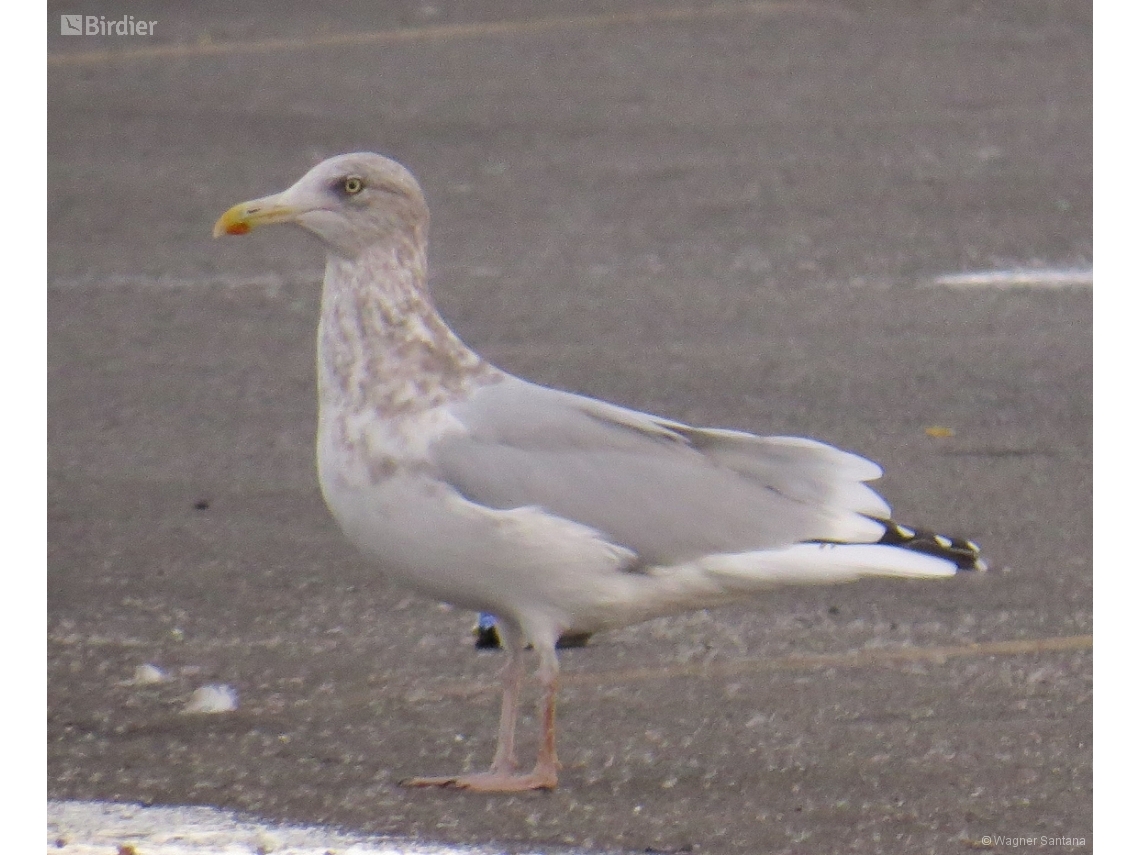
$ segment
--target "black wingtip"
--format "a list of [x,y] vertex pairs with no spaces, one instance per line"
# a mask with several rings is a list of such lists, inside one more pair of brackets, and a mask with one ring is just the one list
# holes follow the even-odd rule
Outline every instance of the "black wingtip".
[[972,540],[940,534],[927,530],[906,526],[891,520],[879,520],[886,527],[878,543],[902,548],[952,561],[959,571],[985,572],[989,567],[981,555],[979,546]]

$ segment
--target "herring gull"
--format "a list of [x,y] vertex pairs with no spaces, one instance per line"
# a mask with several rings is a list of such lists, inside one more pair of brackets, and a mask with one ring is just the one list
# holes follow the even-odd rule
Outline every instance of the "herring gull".
[[[213,235],[239,235],[269,223],[294,223],[319,237],[327,253],[319,322],[317,463],[323,499],[346,535],[387,574],[427,596],[495,616],[507,654],[496,752],[488,772],[409,779],[408,786],[451,786],[492,793],[555,788],[559,766],[554,745],[558,639],[736,601],[779,585],[839,583],[866,577],[937,578],[985,568],[975,544],[892,522],[889,505],[865,483],[882,475],[878,464],[814,440],[698,427],[527,382],[496,368],[463,343],[440,316],[427,290],[428,207],[414,175],[395,161],[373,153],[353,153],[324,160],[284,192],[235,205],[218,219]],[[527,643],[537,652],[542,736],[534,768],[522,772],[516,759],[515,738]]]

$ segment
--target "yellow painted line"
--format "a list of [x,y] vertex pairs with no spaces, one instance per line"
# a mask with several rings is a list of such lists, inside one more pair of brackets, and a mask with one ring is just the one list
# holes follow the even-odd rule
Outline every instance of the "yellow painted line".
[[401,28],[375,31],[316,35],[308,38],[288,38],[227,42],[200,41],[194,44],[163,45],[133,49],[48,54],[48,66],[79,66],[121,61],[161,58],[188,58],[229,55],[284,52],[343,46],[387,44],[530,34],[570,29],[730,18],[753,15],[774,15],[784,13],[819,15],[848,19],[852,13],[840,8],[793,2],[751,2],[747,3],[715,3],[707,6],[641,10],[603,14]]
[[[564,686],[588,686],[615,685],[675,678],[720,679],[747,674],[777,671],[880,667],[903,663],[921,663],[942,664],[951,659],[1092,651],[1094,637],[1090,634],[926,647],[880,647],[830,654],[796,654],[780,657],[751,658],[726,662],[676,664],[594,672],[563,673],[560,680]],[[452,682],[443,685],[425,686],[418,680],[401,688],[389,679],[386,684],[412,702],[427,702],[456,697],[470,697],[498,692],[499,686],[495,680]],[[153,644],[139,639],[82,636],[75,634],[68,636],[49,636],[49,641],[66,645],[140,647]],[[234,639],[199,642],[198,647],[286,647],[282,638],[259,640]],[[365,692],[371,697],[375,691],[369,687]]]
[[[563,674],[560,682],[565,686],[615,685],[674,678],[718,679],[745,674],[790,670],[812,670],[824,668],[855,668],[885,666],[900,663],[927,662],[939,665],[953,658],[1027,655],[1092,650],[1093,635],[1066,636],[930,647],[884,647],[834,654],[805,654],[771,658],[755,658],[719,663],[673,665],[584,673]],[[482,683],[463,683],[426,690],[409,690],[408,695],[414,701],[430,701],[450,697],[470,697],[500,690],[496,682]]]

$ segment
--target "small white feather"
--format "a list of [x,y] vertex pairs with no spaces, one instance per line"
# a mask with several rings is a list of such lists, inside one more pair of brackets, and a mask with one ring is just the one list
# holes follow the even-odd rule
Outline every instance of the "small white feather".
[[122,685],[133,686],[139,686],[159,684],[165,682],[169,679],[168,675],[159,667],[149,663],[137,666],[131,679],[123,682]]
[[238,698],[237,693],[232,687],[222,684],[212,684],[201,687],[194,691],[183,710],[186,714],[210,714],[232,712],[238,708]]

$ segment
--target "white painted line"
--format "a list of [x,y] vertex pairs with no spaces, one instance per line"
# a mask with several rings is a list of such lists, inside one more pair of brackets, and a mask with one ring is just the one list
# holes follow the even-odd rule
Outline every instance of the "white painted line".
[[1093,287],[1093,271],[1089,269],[1027,269],[966,272],[942,275],[930,280],[928,284],[938,286],[964,288],[976,287],[983,288],[1060,288]]
[[48,801],[46,852],[50,855],[117,855],[124,852],[142,855],[329,855],[496,855],[504,850],[485,846],[451,846],[353,834],[320,827],[272,825],[216,808],[180,806],[145,806],[102,802]]
[[[291,285],[319,285],[323,278],[323,270],[298,270],[287,277],[271,273],[244,276],[217,274],[197,278],[174,276],[154,276],[123,274],[56,277],[48,279],[49,288],[67,289],[131,287],[163,290],[197,288],[224,288],[240,290],[258,287],[272,291]],[[1074,288],[1093,287],[1093,273],[1091,269],[1025,269],[962,272],[937,276],[922,283],[928,286],[964,288]],[[480,275],[477,271],[472,273],[476,278]]]

